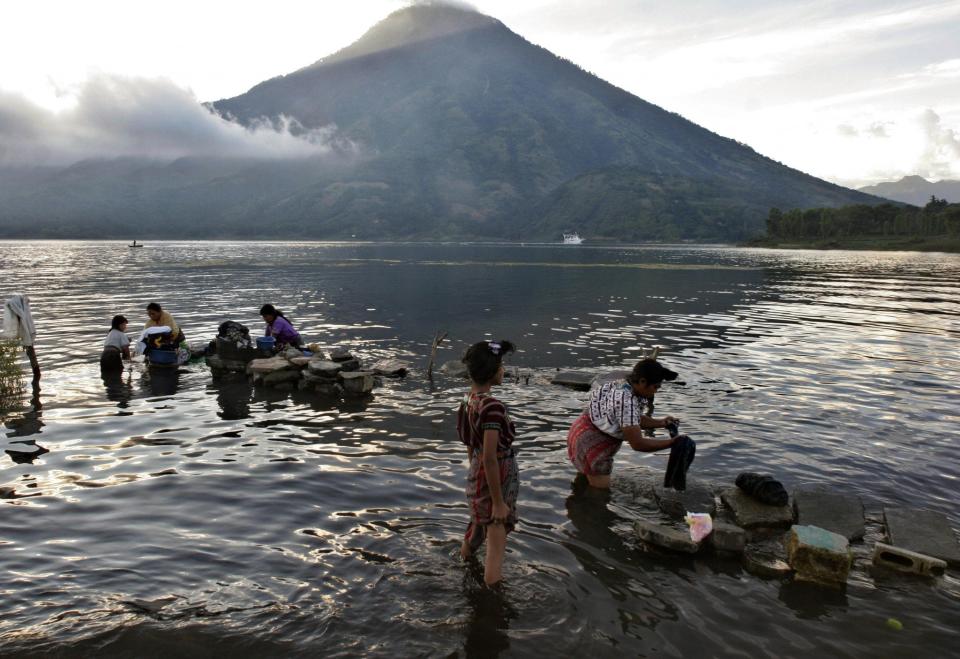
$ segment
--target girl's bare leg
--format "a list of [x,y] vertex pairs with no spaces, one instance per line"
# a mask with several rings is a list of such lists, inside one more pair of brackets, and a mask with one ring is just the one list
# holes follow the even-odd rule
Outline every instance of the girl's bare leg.
[[491,524],[487,526],[486,543],[486,554],[484,574],[484,581],[487,586],[493,586],[502,580],[502,567],[506,543],[506,528],[501,524]]
[[595,488],[604,489],[610,489],[610,475],[587,475],[589,485]]

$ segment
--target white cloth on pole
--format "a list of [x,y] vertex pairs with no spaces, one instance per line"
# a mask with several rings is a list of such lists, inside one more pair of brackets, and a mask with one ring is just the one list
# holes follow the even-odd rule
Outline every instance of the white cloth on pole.
[[31,313],[29,299],[26,295],[15,293],[4,303],[4,339],[19,340],[23,347],[33,346],[36,338],[36,329]]

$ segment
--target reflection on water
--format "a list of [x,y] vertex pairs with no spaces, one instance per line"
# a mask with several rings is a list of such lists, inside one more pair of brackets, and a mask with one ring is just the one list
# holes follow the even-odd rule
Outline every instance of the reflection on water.
[[[11,652],[165,656],[189,654],[200,647],[261,656],[334,654],[453,655],[753,656],[947,654],[953,649],[960,587],[954,574],[927,585],[869,572],[869,547],[881,532],[872,521],[866,544],[855,546],[854,576],[842,594],[752,578],[730,559],[646,554],[633,538],[632,520],[651,500],[643,483],[662,475],[667,456],[620,452],[610,494],[594,492],[575,479],[566,458],[565,433],[586,395],[548,384],[556,369],[622,370],[655,344],[685,383],[666,385],[657,396],[658,413],[677,414],[698,443],[696,477],[726,483],[742,470],[772,471],[789,486],[816,481],[863,496],[872,520],[886,501],[942,510],[960,526],[958,483],[960,258],[948,255],[788,252],[707,247],[567,248],[553,246],[276,243],[158,243],[136,251],[111,243],[0,244],[0,277],[32,295],[45,386],[4,418],[0,444],[9,459],[0,462],[0,570],[4,572],[0,649]],[[260,333],[259,305],[269,301],[286,311],[307,339],[350,348],[366,361],[394,356],[414,365],[408,379],[386,380],[371,398],[343,400],[254,388],[243,378],[214,381],[201,362],[179,369],[146,369],[140,364],[101,379],[97,359],[112,315],[123,312],[134,327],[151,299],[170,309],[191,339],[208,340],[224,319],[238,320]],[[423,372],[436,331],[449,331],[436,362],[452,359],[477,338],[509,338],[521,346],[502,391],[520,430],[521,524],[508,542],[503,595],[479,589],[476,569],[455,559],[466,521],[464,453],[453,432],[453,416],[464,382]],[[883,624],[891,616],[905,623],[895,636]]]

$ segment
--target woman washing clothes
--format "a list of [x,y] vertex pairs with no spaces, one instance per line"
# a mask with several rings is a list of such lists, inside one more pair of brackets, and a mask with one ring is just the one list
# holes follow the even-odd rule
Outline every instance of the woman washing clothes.
[[643,430],[653,428],[665,428],[672,423],[677,423],[678,419],[668,416],[657,419],[644,414],[646,400],[653,397],[664,380],[673,381],[678,374],[653,359],[644,359],[637,363],[625,380],[607,382],[592,391],[585,411],[572,425],[568,433],[568,456],[579,473],[585,475],[590,485],[597,488],[609,489],[614,456],[625,441],[636,451],[651,452],[671,447],[678,438],[656,439],[644,435]]
[[265,336],[271,336],[275,338],[278,347],[285,346],[290,346],[299,348],[302,344],[302,339],[285,316],[271,304],[264,304],[260,310],[260,314],[266,323]]

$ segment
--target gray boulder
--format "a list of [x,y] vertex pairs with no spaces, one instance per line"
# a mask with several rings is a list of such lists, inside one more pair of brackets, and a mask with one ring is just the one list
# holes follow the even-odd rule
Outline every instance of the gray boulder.
[[375,382],[373,373],[364,371],[354,371],[350,372],[341,372],[339,375],[345,393],[356,395],[368,394],[373,390]]
[[329,378],[335,378],[343,369],[341,364],[333,361],[319,360],[314,359],[309,362],[307,368],[308,372],[314,375]]

